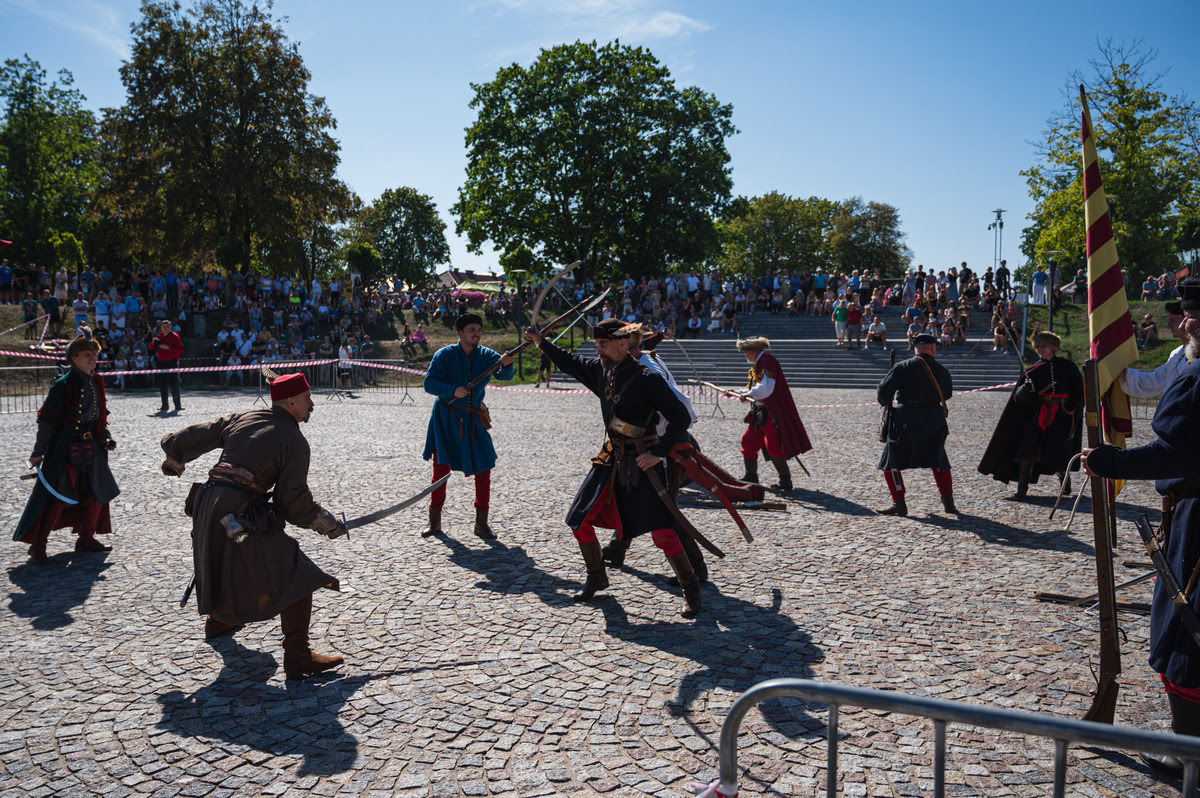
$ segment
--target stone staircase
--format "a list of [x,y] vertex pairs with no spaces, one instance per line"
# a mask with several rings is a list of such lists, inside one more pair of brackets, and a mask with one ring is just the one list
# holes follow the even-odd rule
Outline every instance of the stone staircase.
[[[742,337],[763,335],[771,340],[771,351],[780,361],[791,388],[874,388],[887,372],[892,350],[897,349],[897,361],[913,355],[906,341],[900,310],[890,308],[883,315],[892,349],[884,350],[877,345],[850,350],[837,346],[832,322],[828,318],[808,317],[797,318],[759,313],[739,319]],[[748,365],[743,354],[736,349],[734,334],[709,333],[701,338],[662,342],[657,350],[681,384],[695,375],[688,356],[702,379],[724,386],[737,387],[745,384]],[[1020,364],[1014,353],[993,353],[985,318],[981,321],[977,314],[967,344],[940,348],[937,359],[951,371],[956,392],[1010,382],[1019,374]],[[686,349],[687,357],[679,350]]]

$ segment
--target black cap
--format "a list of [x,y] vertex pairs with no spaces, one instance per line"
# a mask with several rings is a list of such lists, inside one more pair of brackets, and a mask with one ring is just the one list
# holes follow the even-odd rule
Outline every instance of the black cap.
[[1183,311],[1200,311],[1200,278],[1188,278],[1179,282],[1178,286],[1180,294],[1180,306]]
[[483,320],[479,315],[472,313],[466,313],[459,316],[455,322],[455,330],[461,332],[468,324],[479,324],[482,328]]
[[615,317],[599,321],[593,328],[593,339],[598,340],[627,339],[631,331],[637,327],[635,325],[627,323],[620,319]]
[[913,337],[913,345],[924,344],[937,345],[937,338],[932,334],[923,332],[918,334]]

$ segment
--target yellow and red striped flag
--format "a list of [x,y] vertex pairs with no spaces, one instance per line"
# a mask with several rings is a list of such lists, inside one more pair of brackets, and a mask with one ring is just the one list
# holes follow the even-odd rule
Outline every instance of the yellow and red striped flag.
[[1124,369],[1138,360],[1138,349],[1124,285],[1124,277],[1118,258],[1107,200],[1104,192],[1090,114],[1084,87],[1080,85],[1082,109],[1082,148],[1084,177],[1090,354],[1098,363],[1098,379],[1103,408],[1102,426],[1108,443],[1121,447],[1132,430],[1130,403],[1117,378]]

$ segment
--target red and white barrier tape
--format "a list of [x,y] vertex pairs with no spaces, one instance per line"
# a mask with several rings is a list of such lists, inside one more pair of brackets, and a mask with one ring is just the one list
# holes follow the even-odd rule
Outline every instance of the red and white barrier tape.
[[254,364],[233,366],[229,365],[217,366],[185,367],[170,369],[147,369],[110,371],[98,370],[96,373],[103,377],[118,376],[152,375],[178,373],[208,373],[232,371],[260,370],[265,366],[273,369],[286,368],[300,368],[323,365],[338,362],[334,359],[291,362],[270,362]]
[[44,318],[48,318],[49,314],[47,313],[25,322],[0,332],[0,336],[13,332],[27,326],[31,325]]

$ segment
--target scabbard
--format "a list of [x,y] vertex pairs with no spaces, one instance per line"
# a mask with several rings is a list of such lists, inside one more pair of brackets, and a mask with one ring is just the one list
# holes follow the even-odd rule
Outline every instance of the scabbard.
[[[676,522],[677,530],[691,537],[699,544],[719,558],[724,558],[725,554],[714,544],[705,537],[685,518],[675,502],[670,496],[657,472],[653,468],[642,472],[649,479],[657,494]],[[643,443],[639,440],[634,440],[635,448],[638,454],[646,453],[646,449]]]
[[1177,579],[1171,570],[1154,534],[1148,517],[1144,514],[1136,521],[1136,526],[1159,576],[1163,583],[1178,614],[1188,629],[1195,644],[1200,648],[1200,621],[1193,610],[1187,597],[1183,592]]

